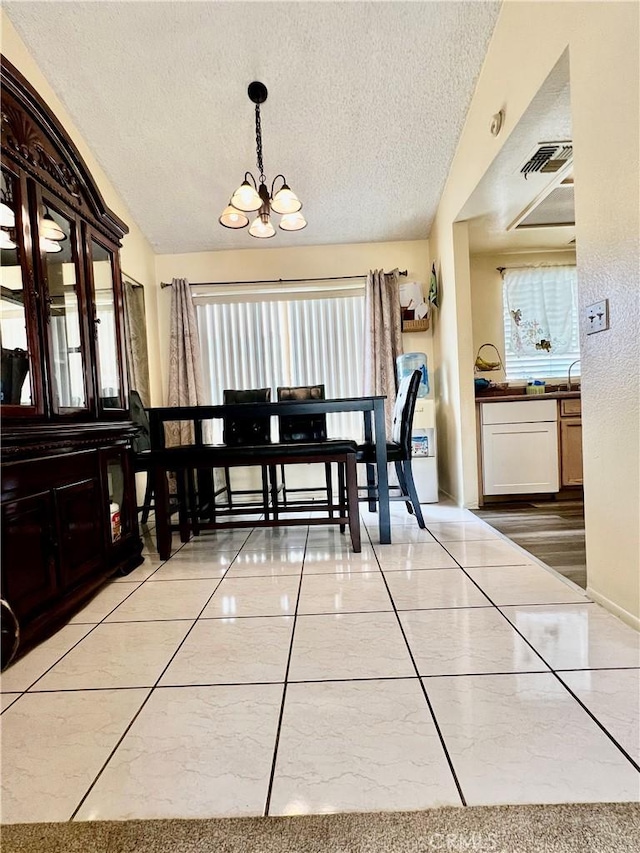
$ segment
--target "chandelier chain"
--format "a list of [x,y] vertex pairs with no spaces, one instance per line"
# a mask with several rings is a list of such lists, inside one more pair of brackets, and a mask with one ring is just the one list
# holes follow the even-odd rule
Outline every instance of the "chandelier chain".
[[256,103],[255,110],[256,142],[257,162],[257,166],[260,173],[260,182],[264,183],[266,179],[264,173],[262,144],[261,123],[260,105]]

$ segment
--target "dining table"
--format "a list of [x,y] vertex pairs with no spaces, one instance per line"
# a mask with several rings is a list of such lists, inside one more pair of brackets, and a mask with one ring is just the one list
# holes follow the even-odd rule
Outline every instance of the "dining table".
[[391,532],[387,459],[387,444],[385,420],[385,395],[367,395],[357,397],[302,400],[187,406],[153,407],[146,410],[149,418],[151,449],[158,450],[165,448],[165,423],[187,421],[194,425],[194,444],[204,445],[204,422],[216,419],[257,418],[300,415],[300,416],[351,412],[361,412],[363,416],[364,438],[366,444],[375,444],[375,485],[368,465],[367,477],[369,509],[378,508],[379,539],[381,544],[391,544]]

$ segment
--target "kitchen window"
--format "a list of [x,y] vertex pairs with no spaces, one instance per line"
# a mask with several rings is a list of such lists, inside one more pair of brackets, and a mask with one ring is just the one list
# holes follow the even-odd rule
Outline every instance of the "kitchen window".
[[[196,310],[203,360],[204,381],[212,404],[222,404],[223,389],[271,388],[271,400],[277,400],[277,386],[290,386],[324,384],[327,398],[352,397],[362,395],[364,336],[364,292],[361,285],[332,291],[301,288],[298,292],[266,294],[256,291],[237,295],[195,296]],[[362,417],[360,413],[341,413],[327,415],[328,431],[331,436],[361,439]],[[219,420],[213,422],[213,441],[221,440]]]
[[547,379],[567,376],[569,365],[580,358],[579,339],[577,278],[575,265],[504,269],[503,299],[505,344],[505,367],[507,380],[522,379]]

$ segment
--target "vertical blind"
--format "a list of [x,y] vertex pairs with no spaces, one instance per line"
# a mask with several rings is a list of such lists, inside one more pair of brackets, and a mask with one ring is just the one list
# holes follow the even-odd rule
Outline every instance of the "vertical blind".
[[580,358],[577,278],[575,266],[554,266],[504,270],[503,313],[505,337],[505,363],[507,379],[548,378],[563,377],[567,375],[569,365]]
[[[222,403],[224,389],[246,389],[271,388],[271,400],[277,400],[277,387],[324,384],[326,398],[360,396],[362,391],[364,327],[364,295],[359,294],[333,297],[235,302],[196,302],[196,310],[203,360],[204,381],[212,404]],[[362,439],[362,415],[357,412],[327,415],[328,436]],[[221,424],[217,421],[212,425],[214,441],[221,441]],[[275,418],[271,435],[276,436]]]

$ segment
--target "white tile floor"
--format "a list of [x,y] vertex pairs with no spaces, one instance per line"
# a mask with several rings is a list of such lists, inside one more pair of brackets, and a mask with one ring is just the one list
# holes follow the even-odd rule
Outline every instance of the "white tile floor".
[[402,506],[393,506],[393,546],[377,544],[377,518],[366,513],[362,554],[352,554],[347,537],[323,527],[204,534],[161,563],[148,536],[145,564],[106,587],[62,630],[2,674],[3,822],[286,814],[423,808],[444,805],[640,800],[640,636],[584,596],[584,592],[545,568],[464,509],[440,505],[424,507],[428,531],[420,531]]

